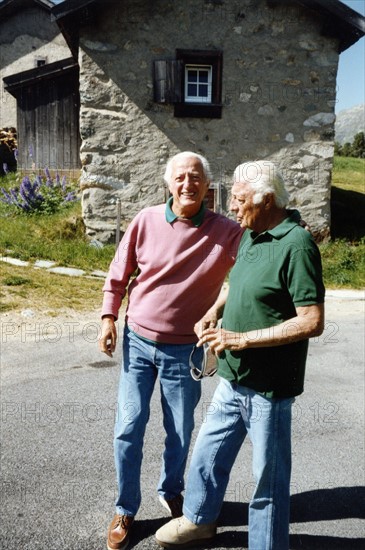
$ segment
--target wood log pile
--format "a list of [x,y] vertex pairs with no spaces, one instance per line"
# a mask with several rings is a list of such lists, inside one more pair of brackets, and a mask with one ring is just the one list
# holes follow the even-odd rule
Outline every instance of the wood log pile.
[[16,158],[17,154],[17,130],[13,127],[6,127],[0,129],[0,177],[8,172],[6,171],[16,171],[17,167],[17,162]]

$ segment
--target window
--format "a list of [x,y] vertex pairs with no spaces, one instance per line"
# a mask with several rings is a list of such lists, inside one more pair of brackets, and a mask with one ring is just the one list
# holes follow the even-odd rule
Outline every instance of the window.
[[222,77],[222,52],[213,50],[178,50],[176,52],[176,57],[183,67],[181,101],[175,104],[174,114],[178,117],[197,117],[220,118],[222,107],[221,99]]
[[186,65],[185,68],[185,92],[184,96],[185,102],[204,102],[211,103],[212,87],[212,66]]
[[39,57],[35,58],[35,67],[40,67],[46,64],[47,62],[47,58],[43,57]]
[[159,103],[174,104],[174,116],[179,117],[194,117],[221,118],[222,105],[221,101],[222,89],[222,52],[213,50],[176,50],[176,60],[154,61],[154,100]]

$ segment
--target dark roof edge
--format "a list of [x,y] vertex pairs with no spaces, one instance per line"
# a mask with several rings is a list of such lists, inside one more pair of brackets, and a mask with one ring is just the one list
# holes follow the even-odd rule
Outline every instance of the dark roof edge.
[[78,69],[78,65],[72,57],[44,65],[39,67],[13,74],[3,78],[6,90],[11,93],[15,90],[35,81],[54,77],[74,69]]
[[341,53],[350,47],[365,35],[365,17],[351,8],[344,4],[339,0],[267,0],[268,5],[273,6],[281,4],[288,4],[295,3],[309,10],[313,10],[323,16],[325,34],[339,37],[339,52]]
[[72,14],[78,11],[86,6],[95,2],[97,0],[66,0],[60,4],[54,6],[51,11],[52,15],[52,21],[56,21]]
[[338,17],[345,22],[357,28],[361,32],[365,35],[365,17],[359,13],[348,6],[344,4],[339,0],[331,0],[331,4],[327,0],[294,0],[298,3],[306,7],[313,8],[318,7],[326,11],[331,12],[334,16]]
[[[19,4],[18,0],[3,0],[0,4],[0,13],[5,12],[5,16],[10,13],[11,15],[12,6],[13,3],[17,8],[16,4]],[[37,4],[42,8],[49,12],[51,12],[51,11],[54,6],[54,5],[51,1],[47,0],[33,0],[33,2]],[[32,1],[27,2],[31,5]]]
[[49,0],[34,0],[34,1],[43,6],[47,9],[52,9],[54,6],[53,2]]

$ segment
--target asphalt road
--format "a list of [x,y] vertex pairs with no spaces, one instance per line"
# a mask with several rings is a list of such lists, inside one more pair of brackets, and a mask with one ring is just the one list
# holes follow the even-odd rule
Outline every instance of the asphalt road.
[[[1,524],[0,547],[5,550],[105,550],[106,530],[114,512],[115,482],[112,447],[112,437],[119,369],[119,353],[111,360],[97,352],[98,317],[41,319],[15,319],[9,315],[2,317],[1,394]],[[324,550],[365,548],[364,425],[364,300],[332,297],[327,300],[327,319],[324,334],[310,344],[305,392],[294,404],[291,536],[291,549]],[[159,474],[164,435],[159,410],[159,398],[157,390],[152,403],[151,419],[146,436],[142,478],[143,500],[131,538],[130,549],[157,549],[153,534],[168,518],[158,502],[155,489]],[[234,549],[247,547],[247,507],[253,487],[250,443],[245,442],[234,467],[220,518],[218,534],[210,548]],[[203,396],[196,413],[196,426],[201,425],[217,381],[213,379],[203,381]]]

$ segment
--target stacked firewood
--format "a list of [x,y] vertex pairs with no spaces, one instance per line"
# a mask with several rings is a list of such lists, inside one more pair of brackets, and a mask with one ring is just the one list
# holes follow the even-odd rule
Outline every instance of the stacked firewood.
[[17,148],[17,133],[15,128],[13,127],[7,127],[0,129],[0,143],[5,145],[11,152],[16,150]]
[[17,133],[15,127],[5,127],[0,129],[0,176],[3,175],[9,171],[15,171],[17,167]]

